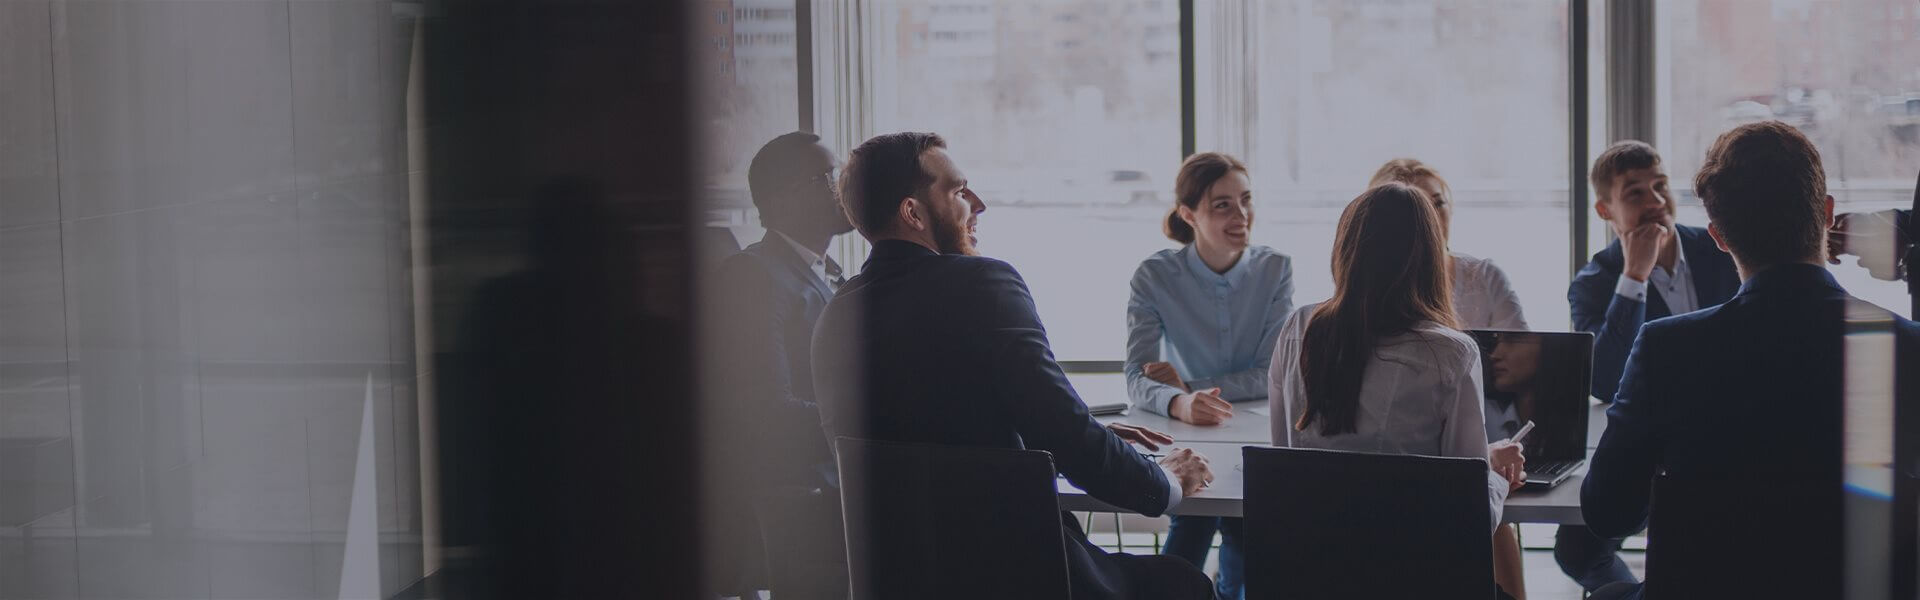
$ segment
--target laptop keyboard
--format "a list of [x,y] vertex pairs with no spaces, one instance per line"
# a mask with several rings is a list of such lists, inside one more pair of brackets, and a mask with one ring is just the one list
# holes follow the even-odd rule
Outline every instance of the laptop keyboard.
[[1535,466],[1530,465],[1525,469],[1529,472],[1530,478],[1552,480],[1567,472],[1577,468],[1581,461],[1551,461]]

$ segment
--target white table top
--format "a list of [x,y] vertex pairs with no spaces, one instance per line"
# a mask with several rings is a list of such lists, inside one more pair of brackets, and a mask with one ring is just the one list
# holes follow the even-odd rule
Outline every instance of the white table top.
[[[1215,482],[1200,494],[1184,499],[1172,514],[1241,517],[1244,495],[1244,473],[1239,467],[1242,459],[1240,448],[1246,445],[1269,445],[1271,414],[1265,401],[1234,404],[1235,416],[1222,425],[1207,427],[1191,425],[1134,408],[1126,415],[1099,417],[1102,423],[1121,422],[1167,433],[1175,438],[1175,447],[1189,447],[1209,457],[1215,476]],[[1546,489],[1525,488],[1510,495],[1503,514],[1507,522],[1583,524],[1579,506],[1579,491],[1586,472],[1583,467],[1559,485]],[[1092,498],[1060,478],[1058,482],[1060,492],[1059,501],[1062,510],[1105,512],[1128,512]],[[1595,402],[1589,413],[1588,447],[1595,447],[1605,424],[1604,405]]]
[[[1137,406],[1129,409],[1126,414],[1095,417],[1102,424],[1117,422],[1144,427],[1172,435],[1178,443],[1227,442],[1267,444],[1271,441],[1271,415],[1269,401],[1233,403],[1234,416],[1225,423],[1215,426],[1196,426],[1151,413]],[[1088,374],[1075,373],[1068,377],[1083,398],[1124,398],[1126,394],[1124,376],[1114,373]],[[1605,426],[1605,405],[1591,400],[1588,427],[1588,447],[1595,447]]]
[[[1208,457],[1215,474],[1215,482],[1199,494],[1186,498],[1170,513],[1181,515],[1243,517],[1244,473],[1240,468],[1242,443],[1199,442],[1180,446],[1190,447]],[[1577,524],[1583,523],[1579,507],[1579,491],[1585,472],[1583,468],[1560,485],[1547,489],[1523,488],[1510,496],[1503,512],[1504,520],[1510,522]],[[1104,512],[1131,512],[1092,498],[1063,479],[1057,479],[1061,510]]]
[[[1234,417],[1217,426],[1196,426],[1151,413],[1137,407],[1129,409],[1126,414],[1095,417],[1102,424],[1117,422],[1144,427],[1172,435],[1180,443],[1220,442],[1269,443],[1271,438],[1271,415],[1269,401],[1234,403]],[[1589,409],[1588,428],[1588,448],[1595,448],[1606,423],[1605,412],[1607,405],[1594,402]]]

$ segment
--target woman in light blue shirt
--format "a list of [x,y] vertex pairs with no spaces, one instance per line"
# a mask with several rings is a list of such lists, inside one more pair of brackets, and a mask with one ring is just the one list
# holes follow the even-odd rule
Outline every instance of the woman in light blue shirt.
[[[1128,307],[1127,379],[1130,399],[1136,407],[1198,425],[1217,425],[1233,417],[1230,402],[1267,399],[1268,368],[1278,332],[1293,308],[1290,258],[1264,246],[1249,245],[1249,234],[1253,224],[1253,196],[1246,166],[1223,153],[1200,153],[1185,161],[1175,181],[1176,203],[1165,220],[1164,234],[1185,246],[1157,252],[1143,261],[1133,276]],[[1203,565],[1216,530],[1223,537],[1217,593],[1224,600],[1236,600],[1244,596],[1243,562],[1239,548],[1240,518],[1175,516],[1163,552]]]

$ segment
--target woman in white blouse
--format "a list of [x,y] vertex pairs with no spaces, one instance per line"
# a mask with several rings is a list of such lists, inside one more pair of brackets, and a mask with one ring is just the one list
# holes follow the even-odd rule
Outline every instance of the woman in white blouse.
[[[1490,260],[1455,252],[1448,252],[1451,288],[1456,325],[1461,329],[1489,329],[1528,330],[1518,297],[1511,287],[1507,275]],[[1376,171],[1368,185],[1372,187],[1391,182],[1403,183],[1417,188],[1424,192],[1432,203],[1440,222],[1443,247],[1450,232],[1453,198],[1450,187],[1435,169],[1416,159],[1398,158],[1387,162]]]
[[[1300,308],[1280,330],[1269,372],[1273,440],[1279,446],[1381,453],[1483,458],[1489,460],[1487,491],[1492,523],[1498,523],[1506,495],[1525,481],[1520,445],[1502,442],[1489,447],[1485,437],[1479,352],[1473,340],[1455,329],[1442,225],[1426,193],[1402,183],[1389,183],[1365,191],[1342,212],[1332,254],[1333,296],[1326,302]],[[1511,581],[1496,568],[1495,582]],[[1519,598],[1525,590],[1501,587]]]

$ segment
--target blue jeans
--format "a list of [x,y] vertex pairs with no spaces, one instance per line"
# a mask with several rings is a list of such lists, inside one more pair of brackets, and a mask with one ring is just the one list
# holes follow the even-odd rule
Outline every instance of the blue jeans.
[[1600,539],[1587,527],[1576,525],[1561,525],[1556,532],[1554,555],[1556,562],[1563,572],[1579,584],[1586,592],[1593,592],[1608,584],[1617,582],[1632,583],[1638,582],[1626,564],[1618,555],[1623,539]]
[[1240,547],[1242,519],[1236,518],[1185,516],[1173,516],[1161,554],[1183,558],[1198,568],[1202,568],[1209,552],[1216,531],[1222,536],[1219,576],[1215,583],[1216,593],[1220,600],[1242,600],[1244,596],[1244,560]]

